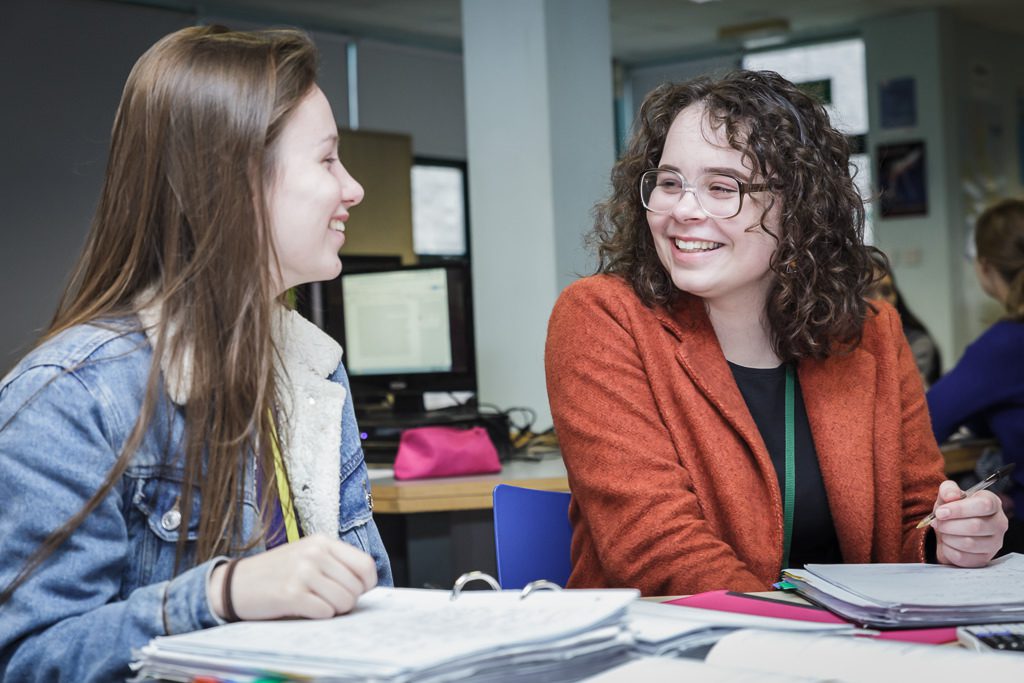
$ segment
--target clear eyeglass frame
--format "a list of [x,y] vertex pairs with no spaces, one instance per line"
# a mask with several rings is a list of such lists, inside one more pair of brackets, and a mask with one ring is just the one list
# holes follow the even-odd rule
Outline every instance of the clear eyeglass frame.
[[[684,176],[674,169],[662,168],[653,168],[645,171],[641,174],[639,184],[641,203],[647,211],[659,215],[663,215],[671,213],[687,191],[692,192],[701,210],[711,218],[722,219],[729,219],[738,215],[743,210],[743,199],[749,193],[769,191],[773,188],[767,183],[746,183],[729,174],[715,173],[700,174],[694,183],[688,182]],[[731,212],[717,213],[708,210],[699,190],[701,178],[709,177],[727,178],[735,183],[738,192],[735,210]],[[648,183],[653,187],[657,187],[657,178],[664,174],[672,174],[680,180],[680,188],[678,196],[669,208],[663,210],[653,209],[649,206],[649,194],[646,190]]]

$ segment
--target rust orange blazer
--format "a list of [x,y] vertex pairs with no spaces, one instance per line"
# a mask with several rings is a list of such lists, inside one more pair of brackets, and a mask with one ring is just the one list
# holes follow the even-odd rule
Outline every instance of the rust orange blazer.
[[[783,539],[781,490],[770,457],[731,373],[700,300],[686,296],[671,310],[646,308],[622,279],[603,275],[581,279],[562,292],[550,319],[545,358],[549,400],[573,495],[571,504],[573,568],[570,587],[637,587],[646,595],[688,594],[715,589],[764,591],[779,577]],[[798,363],[799,380],[844,561],[853,563],[923,561],[925,530],[914,530],[916,523],[931,510],[943,477],[942,457],[931,430],[922,384],[895,310],[882,304],[878,314],[868,316],[861,345],[850,354]]]

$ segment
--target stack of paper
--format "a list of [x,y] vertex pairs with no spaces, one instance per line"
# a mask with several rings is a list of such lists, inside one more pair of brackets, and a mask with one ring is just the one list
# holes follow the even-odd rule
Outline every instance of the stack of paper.
[[635,651],[645,655],[673,655],[694,656],[698,651],[713,644],[726,635],[742,628],[788,631],[842,633],[852,633],[856,630],[848,624],[819,623],[780,618],[757,616],[695,608],[663,603],[639,601],[629,606],[629,624],[635,640]]
[[155,679],[189,681],[200,675],[244,681],[266,676],[331,681],[543,680],[548,681],[573,680],[618,664],[627,658],[633,641],[626,627],[627,606],[639,596],[635,590],[575,590],[535,592],[523,599],[516,591],[464,591],[453,600],[449,591],[377,588],[361,597],[353,613],[330,620],[299,620],[237,623],[188,634],[157,638],[137,653],[138,680]]
[[[856,635],[868,635],[885,640],[937,644],[957,642],[956,627],[906,628],[886,630],[865,630],[821,607],[801,601],[797,602],[790,596],[776,596],[750,595],[722,590],[701,593],[672,600],[666,604],[683,606],[710,611],[714,614],[720,612],[736,613],[743,615],[770,617],[787,622],[795,621],[846,626],[856,630]],[[751,628],[765,628],[754,623]]]
[[785,578],[796,586],[799,593],[845,618],[866,625],[878,627],[936,626],[977,623],[994,623],[1024,621],[1024,555],[1013,553],[998,559],[983,568],[965,568],[928,564],[890,564],[808,565],[804,570],[788,569],[783,572]]

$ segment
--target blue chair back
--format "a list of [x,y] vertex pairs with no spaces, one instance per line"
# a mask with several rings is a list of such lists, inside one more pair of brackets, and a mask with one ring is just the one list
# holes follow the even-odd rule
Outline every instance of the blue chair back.
[[536,490],[499,483],[493,491],[493,509],[497,566],[499,582],[503,589],[520,589],[531,581],[544,579],[564,587],[571,571],[570,549],[572,529],[568,516],[570,493]]

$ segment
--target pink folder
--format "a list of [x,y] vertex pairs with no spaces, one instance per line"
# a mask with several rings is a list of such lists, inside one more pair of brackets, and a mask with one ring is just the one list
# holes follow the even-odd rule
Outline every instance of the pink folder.
[[[753,596],[722,590],[697,594],[669,601],[665,603],[744,614],[823,623],[847,623],[841,618],[826,610],[816,606],[804,605],[757,596]],[[955,626],[935,628],[903,629],[882,631],[876,637],[881,639],[933,644],[952,642],[957,640]]]

